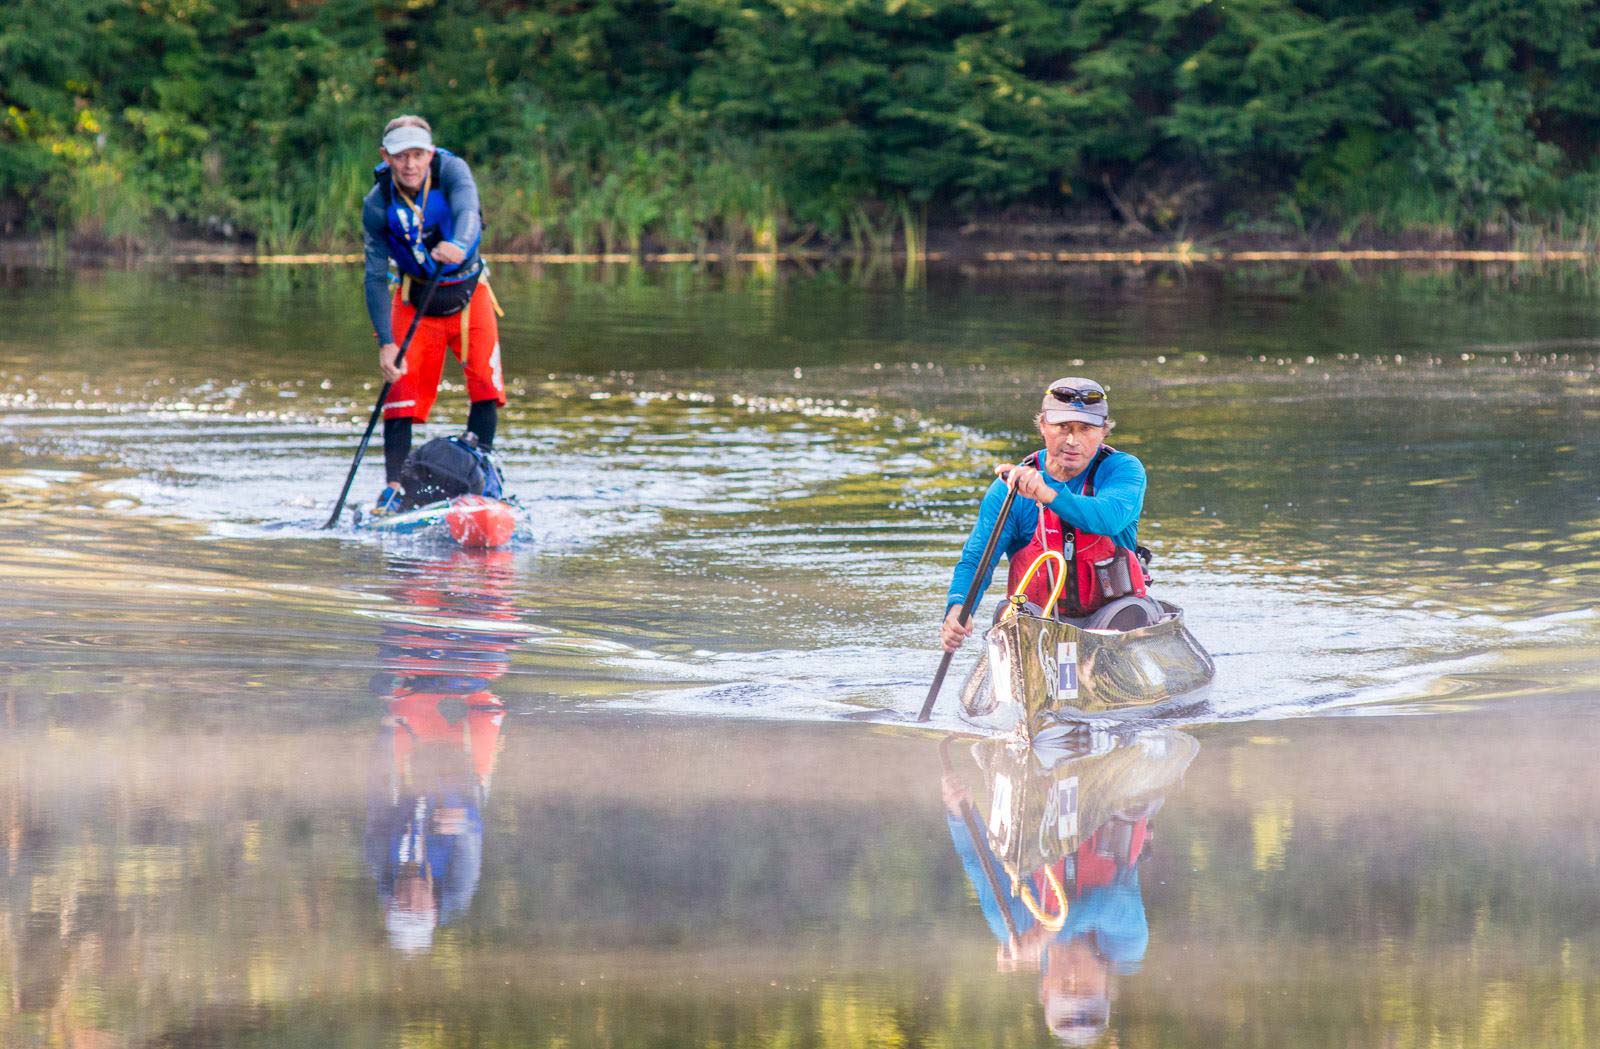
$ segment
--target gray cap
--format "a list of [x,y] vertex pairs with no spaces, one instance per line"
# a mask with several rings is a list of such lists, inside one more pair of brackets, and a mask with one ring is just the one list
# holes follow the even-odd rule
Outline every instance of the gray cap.
[[1110,1005],[1108,997],[1103,994],[1095,996],[1052,995],[1045,1003],[1045,1015],[1046,1023],[1052,1034],[1063,1043],[1070,1046],[1088,1046],[1099,1040],[1109,1025]]
[[[1049,423],[1079,421],[1101,426],[1107,425],[1109,409],[1104,388],[1098,383],[1083,377],[1065,377],[1053,381],[1047,389],[1041,405],[1042,422]],[[1086,398],[1094,403],[1087,403],[1077,398]]]
[[434,146],[431,134],[427,129],[413,125],[401,125],[387,132],[382,138],[382,147],[388,154],[393,155],[415,148],[433,150]]

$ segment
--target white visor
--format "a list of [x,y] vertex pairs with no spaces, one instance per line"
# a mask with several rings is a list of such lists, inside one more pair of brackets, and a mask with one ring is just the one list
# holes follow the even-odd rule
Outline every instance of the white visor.
[[385,916],[385,924],[390,947],[409,955],[424,953],[431,949],[438,915],[434,910],[411,912],[396,908],[388,911]]
[[382,148],[392,156],[410,149],[420,148],[430,150],[434,148],[430,132],[426,129],[412,125],[403,125],[388,132],[382,139]]

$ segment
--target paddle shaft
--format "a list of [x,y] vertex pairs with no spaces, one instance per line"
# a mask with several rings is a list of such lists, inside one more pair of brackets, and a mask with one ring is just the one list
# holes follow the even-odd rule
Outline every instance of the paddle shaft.
[[[343,509],[360,464],[365,455],[388,394],[393,385],[392,381],[385,381],[380,390],[366,428],[343,486],[332,512],[323,529],[330,529],[336,524]],[[425,287],[423,298],[399,347],[395,363],[397,368],[402,364],[409,346],[415,335],[438,286],[443,267],[441,266]]]
[[[968,622],[994,558],[999,539],[1017,494],[1015,486],[1010,486],[961,609],[958,621],[962,626]],[[954,651],[946,651],[941,661],[917,720],[923,722],[928,721],[954,655]],[[1032,461],[1031,457],[1023,463]]]
[[960,806],[963,820],[972,839],[982,868],[1009,936],[1013,952],[1020,938],[992,858],[986,849],[983,838],[985,832],[977,816],[973,803],[969,801],[963,801]]
[[[964,798],[959,802],[960,812],[984,874],[1013,946],[1021,939],[1007,903],[1006,895],[998,874],[994,867],[994,860],[985,846],[987,837],[972,801]],[[940,744],[940,755],[945,774],[954,777],[954,767],[947,750],[948,737]]]

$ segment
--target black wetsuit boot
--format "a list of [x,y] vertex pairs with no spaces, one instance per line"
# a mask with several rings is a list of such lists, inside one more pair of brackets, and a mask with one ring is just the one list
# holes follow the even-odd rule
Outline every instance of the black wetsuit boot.
[[411,450],[413,434],[413,420],[409,418],[385,419],[383,433],[386,481],[392,484],[399,484],[402,467]]
[[492,399],[472,402],[466,428],[470,432],[476,436],[478,447],[486,451],[492,450],[497,428],[497,402]]

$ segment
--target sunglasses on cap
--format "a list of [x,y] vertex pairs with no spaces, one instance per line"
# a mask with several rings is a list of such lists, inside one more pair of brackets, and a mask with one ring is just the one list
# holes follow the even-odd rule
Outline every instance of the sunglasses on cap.
[[1102,1013],[1085,1009],[1080,1009],[1052,1018],[1051,1025],[1054,1030],[1067,1030],[1083,1028],[1099,1028],[1105,1026],[1107,1017]]
[[1099,390],[1081,390],[1063,386],[1050,388],[1047,392],[1049,396],[1059,401],[1070,404],[1076,403],[1087,406],[1101,403],[1106,400],[1106,394]]

